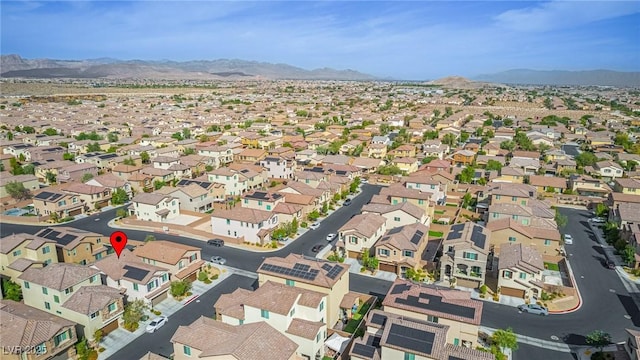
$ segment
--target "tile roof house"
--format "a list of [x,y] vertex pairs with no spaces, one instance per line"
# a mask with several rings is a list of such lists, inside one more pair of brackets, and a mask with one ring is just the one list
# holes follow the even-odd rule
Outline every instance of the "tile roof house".
[[38,236],[53,241],[56,245],[57,256],[58,262],[85,264],[89,264],[100,259],[113,251],[107,237],[101,234],[96,233],[71,227],[59,226],[44,228],[35,234]]
[[325,323],[332,328],[344,315],[346,311],[350,310],[351,304],[348,309],[341,308],[341,304],[349,291],[349,275],[348,266],[328,261],[305,257],[302,255],[290,254],[286,257],[267,257],[257,270],[260,287],[268,281],[310,290],[327,295]]
[[640,195],[640,180],[631,178],[619,178],[614,180],[614,184],[613,191],[618,192],[625,194],[629,194]]
[[545,270],[543,261],[542,254],[532,247],[526,246],[520,243],[509,243],[501,246],[498,262],[498,284],[501,294],[535,301],[542,293],[542,272]]
[[540,226],[537,221],[532,222],[529,226],[522,225],[522,223],[510,218],[502,218],[488,223],[487,228],[491,233],[490,242],[496,256],[500,254],[502,244],[521,244],[535,249],[539,252],[545,255],[559,255],[561,250],[561,235],[554,223],[552,226]]
[[430,224],[430,219],[427,215],[424,210],[409,202],[403,202],[395,205],[389,204],[372,203],[364,205],[361,210],[363,214],[368,213],[372,213],[380,215],[386,218],[386,228],[389,229],[400,226],[416,223],[428,225]]
[[449,326],[446,338],[446,343],[471,348],[477,346],[478,333],[482,315],[483,302],[471,299],[470,292],[429,285],[416,284],[402,279],[396,279],[385,296],[383,303],[383,311],[390,313],[418,320]]
[[180,214],[180,202],[178,199],[168,195],[156,193],[140,193],[131,198],[132,205],[129,207],[130,215],[136,216],[138,220],[151,221],[162,223],[170,219],[177,218]]
[[90,336],[100,329],[106,334],[118,327],[118,321],[124,310],[123,297],[117,289],[102,285],[98,270],[83,265],[62,263],[55,263],[43,268],[30,268],[18,277],[21,282],[25,304],[78,323],[81,327],[79,335]]
[[248,242],[262,245],[272,242],[271,233],[280,225],[278,214],[271,211],[242,207],[237,207],[233,209],[223,209],[214,211],[211,216],[211,225],[213,234],[237,239],[242,242]]
[[153,240],[155,241],[146,242],[143,246],[139,246],[134,249],[133,254],[140,258],[143,263],[149,264],[169,270],[170,280],[185,280],[194,281],[197,277],[197,273],[205,263],[201,258],[201,252],[200,248],[162,240]]
[[[2,321],[0,325],[0,345],[3,349],[3,359],[38,359],[45,355],[50,358],[63,353],[76,343],[78,339],[76,334],[75,323],[66,319],[26,305],[22,303],[9,300],[0,300],[0,317]],[[32,349],[36,351],[29,351],[25,349]]]
[[0,274],[4,277],[8,278],[13,281],[23,272],[32,267],[43,267],[49,264],[58,262],[58,260],[55,248],[56,244],[53,240],[47,239],[34,235],[23,233],[18,233],[7,236],[0,239]]
[[472,288],[477,288],[485,283],[486,268],[490,245],[490,232],[482,226],[471,222],[452,225],[443,242],[443,255],[441,258],[441,280],[460,286]]
[[377,240],[383,235],[386,230],[386,225],[387,219],[383,216],[372,213],[365,213],[356,215],[344,224],[338,231],[338,238],[342,243],[345,254],[351,258],[359,258],[365,250],[370,251],[374,246]]
[[270,360],[296,360],[301,359],[295,354],[299,346],[265,322],[260,322],[249,324],[233,326],[203,316],[187,326],[179,326],[171,339],[174,351],[174,360],[186,360],[194,358],[205,359],[264,360],[267,355]]
[[194,183],[190,183],[187,185],[176,187],[164,187],[154,192],[157,194],[163,194],[178,199],[180,209],[195,212],[205,213],[213,208],[213,203],[215,199],[208,196],[210,191]]
[[231,325],[239,325],[260,322],[265,322],[298,345],[298,354],[303,357],[312,358],[324,356],[324,341],[327,335],[327,325],[325,321],[327,317],[327,294],[289,285],[268,281],[252,292],[242,289],[238,289],[232,293],[222,295],[214,305],[216,312],[216,319]]
[[58,190],[46,189],[36,194],[32,199],[36,214],[43,216],[47,216],[56,217],[60,219],[70,216],[76,216],[84,213],[88,210],[86,204],[81,200],[79,196],[66,193]]
[[[385,271],[393,272],[399,276],[404,276],[406,271],[410,269],[418,270],[427,267],[427,261],[422,260],[423,254],[428,248],[428,239],[429,227],[420,223],[415,223],[391,228],[385,232],[383,236],[374,244],[373,253],[379,260],[379,269]],[[438,245],[441,242],[437,241]]]

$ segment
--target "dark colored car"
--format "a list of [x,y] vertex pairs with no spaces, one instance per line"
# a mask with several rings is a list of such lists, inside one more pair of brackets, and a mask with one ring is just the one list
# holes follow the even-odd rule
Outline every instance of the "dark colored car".
[[224,241],[220,239],[212,239],[207,241],[207,244],[210,245],[218,247],[220,247],[224,246]]
[[324,246],[322,245],[316,245],[312,247],[311,251],[314,253],[316,253],[320,251]]
[[605,260],[604,262],[603,260],[603,265],[607,268],[613,270],[615,270],[615,263],[613,261],[609,260]]

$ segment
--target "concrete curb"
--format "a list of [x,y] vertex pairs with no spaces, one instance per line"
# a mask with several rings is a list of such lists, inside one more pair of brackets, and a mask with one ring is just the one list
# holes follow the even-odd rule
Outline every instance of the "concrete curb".
[[571,265],[569,261],[566,261],[567,266],[571,274],[571,276],[572,282],[578,296],[578,304],[574,308],[566,310],[560,311],[549,311],[549,315],[550,314],[558,315],[571,313],[576,311],[580,309],[582,305],[582,299],[580,291],[576,281],[575,278]]

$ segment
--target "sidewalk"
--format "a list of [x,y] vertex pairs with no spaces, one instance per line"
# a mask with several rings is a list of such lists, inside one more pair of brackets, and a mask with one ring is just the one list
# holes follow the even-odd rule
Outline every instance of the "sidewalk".
[[372,275],[369,271],[361,272],[360,270],[362,266],[357,259],[345,258],[344,264],[349,265],[349,272],[357,274],[371,277],[387,281],[394,281],[398,277],[397,274],[390,272],[378,270]]
[[[169,317],[169,321],[171,321],[171,315],[175,313],[191,302],[196,301],[199,296],[208,291],[233,274],[237,274],[257,278],[257,274],[224,266],[214,264],[213,266],[218,267],[221,271],[219,277],[210,284],[206,284],[200,281],[195,281],[192,283],[191,296],[181,301],[176,300],[170,296],[154,307],[154,309],[160,311],[161,315]],[[149,318],[147,321],[141,321],[137,330],[132,332],[120,327],[110,333],[102,339],[100,346],[106,350],[98,355],[98,359],[103,360],[108,358],[137,338],[145,333],[146,326],[157,316],[152,313],[147,311]]]

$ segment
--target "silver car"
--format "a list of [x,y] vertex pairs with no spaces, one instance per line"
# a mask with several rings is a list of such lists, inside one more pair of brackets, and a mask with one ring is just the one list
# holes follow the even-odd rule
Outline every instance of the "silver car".
[[219,256],[212,256],[211,258],[211,262],[214,263],[218,264],[223,265],[226,263],[226,259]]
[[165,316],[161,316],[157,318],[151,321],[151,322],[145,329],[147,333],[153,333],[168,322],[168,318]]
[[521,312],[534,314],[541,315],[545,316],[548,315],[548,310],[546,307],[536,304],[523,304],[518,306],[518,308]]

